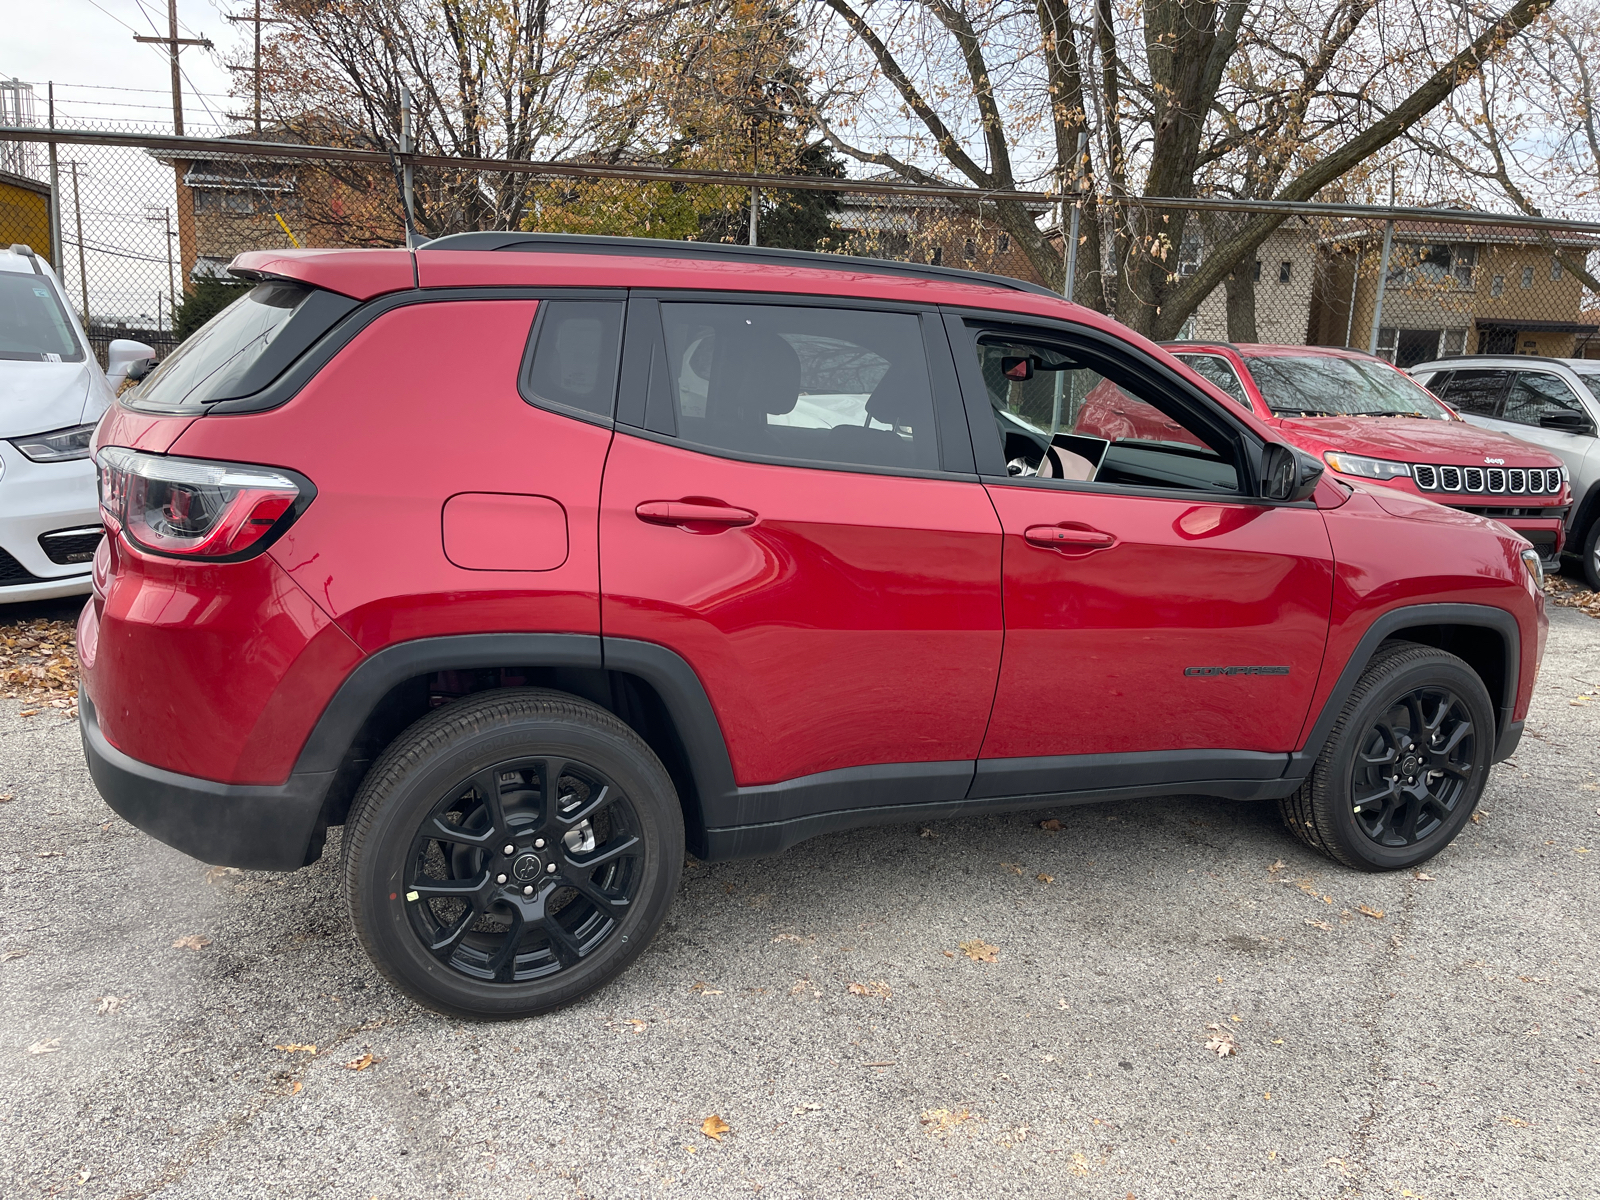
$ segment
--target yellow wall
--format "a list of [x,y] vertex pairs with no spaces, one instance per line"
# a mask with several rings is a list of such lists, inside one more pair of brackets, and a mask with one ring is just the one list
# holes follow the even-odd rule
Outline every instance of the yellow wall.
[[27,245],[48,262],[52,259],[48,193],[42,190],[43,185],[26,186],[11,182],[9,178],[0,178],[0,247],[18,243]]

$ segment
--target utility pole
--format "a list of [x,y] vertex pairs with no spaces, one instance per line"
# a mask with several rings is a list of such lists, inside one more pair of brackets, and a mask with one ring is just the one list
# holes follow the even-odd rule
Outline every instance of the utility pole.
[[180,49],[185,46],[201,46],[208,49],[215,48],[208,38],[182,38],[178,37],[177,0],[168,0],[169,33],[167,37],[141,35],[134,35],[134,41],[142,43],[153,43],[166,45],[170,53],[174,135],[183,136],[185,132],[183,120],[181,78],[179,59]]
[[[1386,222],[1376,289],[1376,297],[1370,329],[1368,353],[1375,356],[1377,352],[1382,319],[1395,223],[1392,218]],[[1396,201],[1396,182],[1395,169],[1391,167],[1390,208],[1394,208]],[[1398,359],[1398,346],[1394,355]]]
[[80,272],[80,282],[82,301],[82,318],[86,333],[90,324],[90,312],[89,308],[85,257],[86,253],[84,244],[81,215],[81,203],[79,191],[78,162],[72,159],[69,163],[72,177],[75,209],[75,219]]
[[262,26],[269,23],[286,24],[291,23],[285,18],[263,17],[261,13],[261,0],[255,0],[253,15],[224,15],[229,22],[254,24],[254,53],[253,66],[228,65],[228,69],[236,71],[254,71],[254,129],[257,134],[262,133],[262,81],[261,54]]

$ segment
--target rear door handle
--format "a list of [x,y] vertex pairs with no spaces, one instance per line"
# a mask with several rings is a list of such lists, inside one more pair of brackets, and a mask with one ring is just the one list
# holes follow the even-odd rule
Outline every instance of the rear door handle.
[[1024,538],[1029,544],[1045,548],[1066,550],[1104,548],[1112,546],[1115,541],[1114,535],[1098,530],[1048,525],[1029,526],[1024,533]]
[[675,501],[653,501],[641,503],[636,507],[636,514],[640,520],[652,524],[710,531],[717,528],[729,528],[754,524],[758,515],[748,510],[712,502],[679,500]]

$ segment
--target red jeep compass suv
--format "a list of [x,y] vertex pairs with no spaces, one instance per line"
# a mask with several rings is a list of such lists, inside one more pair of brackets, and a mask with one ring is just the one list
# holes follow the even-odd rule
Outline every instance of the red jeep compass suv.
[[[827,830],[1180,792],[1277,801],[1297,837],[1358,870],[1408,868],[1449,844],[1522,730],[1545,634],[1537,555],[1500,525],[1385,488],[1343,485],[1158,347],[1028,283],[951,270],[790,252],[650,241],[487,233],[451,236],[416,250],[249,252],[233,268],[256,284],[110,410],[94,438],[106,529],[80,631],[83,742],[97,787],[115,810],[156,837],[213,864],[292,870],[318,858],[328,826],[342,824],[343,877],[356,930],[381,971],[424,1003],[457,1014],[512,1017],[573,1000],[616,974],[644,949],[676,890],[686,848],[703,859],[769,854]],[[1109,381],[1171,418],[1188,442],[1045,433],[1055,407]]]

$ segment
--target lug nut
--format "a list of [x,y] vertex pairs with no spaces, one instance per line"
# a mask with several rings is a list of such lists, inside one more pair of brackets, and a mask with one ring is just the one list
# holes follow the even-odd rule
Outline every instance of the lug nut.
[[552,863],[546,866],[547,873],[552,874],[556,872],[557,868],[556,864]]
[[508,882],[508,876],[502,873],[498,875],[496,879],[497,883],[502,885]]
[[515,846],[512,844],[508,844],[503,847],[503,853],[507,856],[512,856],[515,852]]
[[526,896],[531,896],[535,890],[532,885],[528,885],[523,888],[523,894]]
[[534,843],[535,848],[539,849],[543,849],[546,844],[545,839],[541,838],[537,838]]

